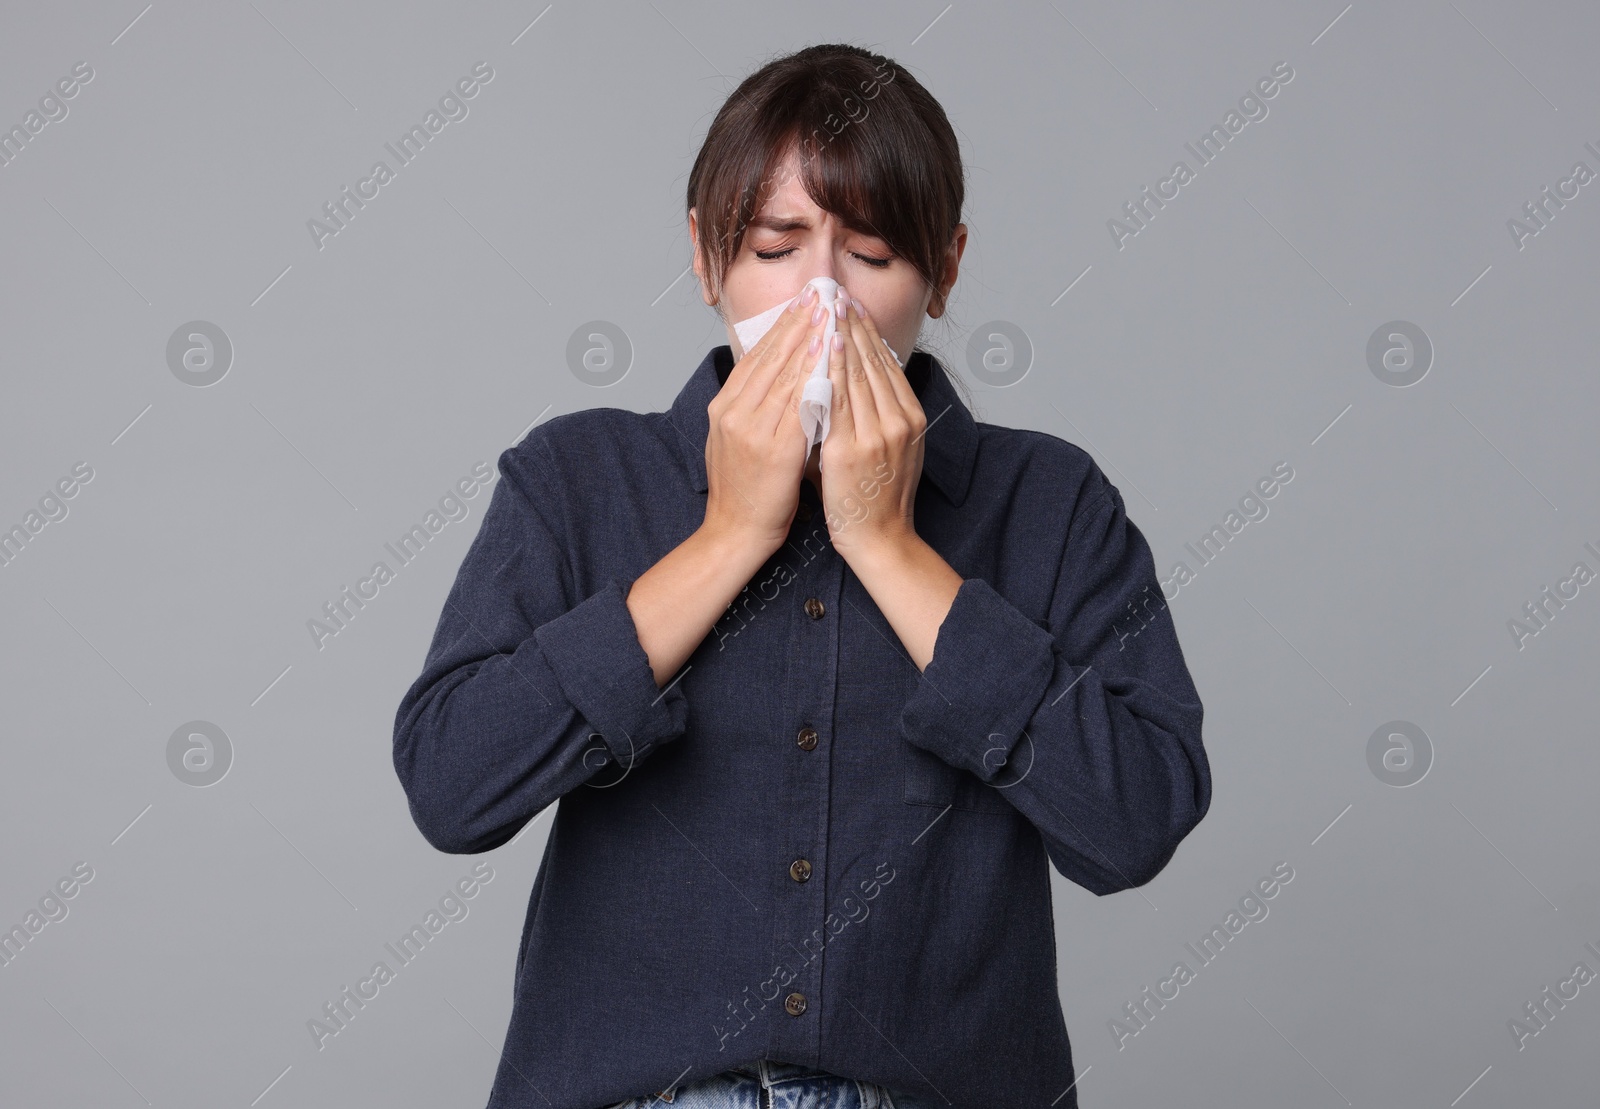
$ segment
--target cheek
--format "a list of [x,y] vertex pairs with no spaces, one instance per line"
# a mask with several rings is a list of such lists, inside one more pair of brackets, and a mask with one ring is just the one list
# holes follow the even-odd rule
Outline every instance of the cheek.
[[771,307],[769,303],[760,300],[760,294],[751,292],[748,288],[733,289],[725,286],[721,306],[725,317],[730,324],[754,316]]
[[736,271],[731,267],[724,277],[722,303],[729,322],[743,320],[769,310],[777,304],[794,295],[793,280],[776,274],[754,272],[744,269]]
[[869,294],[870,298],[858,296],[864,303],[880,334],[892,344],[903,342],[906,336],[914,337],[918,333],[924,312],[923,296],[919,289],[893,289]]

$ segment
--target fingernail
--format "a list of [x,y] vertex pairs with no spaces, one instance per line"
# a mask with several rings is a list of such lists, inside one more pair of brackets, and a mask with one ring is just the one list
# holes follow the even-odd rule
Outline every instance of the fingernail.
[[832,349],[837,352],[844,350],[844,338],[842,334],[835,332],[832,338]]
[[864,306],[859,300],[852,297],[851,302],[858,316],[864,317],[866,314]]
[[810,338],[808,350],[811,355],[815,355],[820,352],[821,344],[821,336],[814,334]]
[[819,303],[814,309],[812,313],[811,322],[814,325],[821,323],[826,314],[826,310],[825,306]]
[[840,321],[845,320],[847,316],[848,306],[848,299],[842,297],[835,302],[835,314]]
[[803,304],[809,305],[816,299],[817,291],[816,287],[812,285],[808,285],[803,291],[801,295],[800,302]]

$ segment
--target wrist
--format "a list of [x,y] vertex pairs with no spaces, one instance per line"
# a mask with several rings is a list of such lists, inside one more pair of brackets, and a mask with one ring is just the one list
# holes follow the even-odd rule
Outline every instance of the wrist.
[[885,529],[881,527],[869,529],[864,522],[845,522],[832,537],[835,549],[859,573],[876,569],[888,570],[918,560],[932,549],[910,524],[903,528]]
[[695,532],[696,541],[703,546],[708,557],[718,564],[737,566],[748,564],[749,573],[753,574],[783,543],[785,536],[769,536],[738,525],[729,525],[707,518]]

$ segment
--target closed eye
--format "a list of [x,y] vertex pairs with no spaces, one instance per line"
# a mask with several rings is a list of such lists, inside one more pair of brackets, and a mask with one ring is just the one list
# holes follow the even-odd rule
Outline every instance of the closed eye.
[[[892,257],[876,257],[855,252],[849,252],[855,257],[864,263],[875,268],[885,268],[892,262]],[[796,248],[792,247],[779,251],[754,251],[757,258],[763,261],[776,261],[792,253]]]

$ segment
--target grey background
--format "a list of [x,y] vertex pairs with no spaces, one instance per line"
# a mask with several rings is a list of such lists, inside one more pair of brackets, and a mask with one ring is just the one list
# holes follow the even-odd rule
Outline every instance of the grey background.
[[[1590,584],[1520,651],[1506,623],[1600,544],[1593,372],[1600,182],[1591,183],[1520,250],[1506,223],[1600,144],[1599,16],[1580,3],[1327,3],[722,6],[681,4],[134,3],[5,9],[0,37],[0,126],[11,127],[81,60],[96,74],[0,175],[0,525],[13,526],[80,460],[95,476],[0,575],[5,658],[0,928],[15,925],[81,860],[95,876],[0,974],[0,1101],[7,1105],[482,1106],[509,1014],[517,937],[552,811],[482,859],[436,854],[414,830],[390,763],[391,722],[486,504],[487,489],[320,651],[306,624],[469,473],[549,415],[595,406],[663,409],[723,330],[689,276],[682,189],[706,125],[734,82],[770,56],[819,40],[870,45],[909,66],[949,110],[968,160],[970,241],[951,313],[922,337],[973,385],[980,420],[1045,430],[1088,448],[1122,491],[1164,574],[1280,460],[1296,476],[1171,603],[1201,697],[1216,790],[1209,815],[1150,886],[1100,900],[1053,874],[1062,1002],[1087,1104],[1592,1105],[1600,981],[1519,1050],[1507,1022],[1600,946],[1593,749],[1600,584]],[[319,1052],[305,1024],[485,858],[496,876],[420,957]],[[422,154],[319,251],[305,225],[480,60],[496,74]],[[1280,61],[1296,76],[1146,229],[1118,249],[1106,224]],[[1281,860],[1295,878],[1145,1029],[1119,1046],[1107,1023],[1163,976]],[[1031,370],[1007,389],[983,385],[964,364],[969,335],[994,319],[1020,327],[1034,346]],[[1420,326],[1436,352],[1421,382],[1395,388],[1368,369],[1368,336],[1391,319]],[[193,388],[168,369],[168,338],[193,319],[221,327],[236,352],[222,381]],[[623,380],[597,389],[566,365],[573,329],[598,318],[622,328],[634,350]],[[168,737],[194,719],[224,730],[234,758],[222,781],[196,789],[168,768]],[[1420,727],[1433,747],[1427,775],[1402,789],[1369,769],[1368,737],[1395,719]]]

